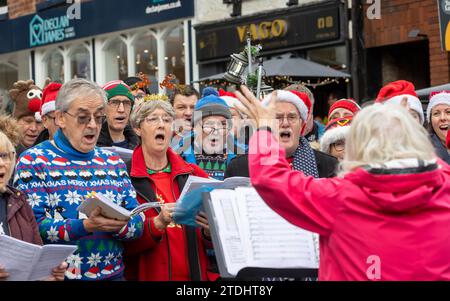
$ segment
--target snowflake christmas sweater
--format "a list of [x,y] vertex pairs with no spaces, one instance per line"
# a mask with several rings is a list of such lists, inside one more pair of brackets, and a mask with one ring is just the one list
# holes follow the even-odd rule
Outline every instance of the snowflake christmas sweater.
[[32,207],[38,223],[41,236],[45,244],[73,244],[78,246],[77,251],[67,259],[69,267],[66,273],[66,278],[76,280],[110,280],[122,277],[124,266],[122,262],[123,245],[122,241],[138,239],[142,234],[144,215],[135,216],[117,233],[97,232],[88,234],[83,225],[83,219],[87,217],[78,212],[77,208],[83,200],[93,192],[102,194],[111,200],[127,209],[131,210],[137,206],[136,193],[132,186],[124,163],[117,154],[96,147],[91,153],[81,153],[75,150],[60,130],[55,135],[54,142],[46,141],[24,152],[18,161],[14,183],[16,187],[27,194],[28,201]]

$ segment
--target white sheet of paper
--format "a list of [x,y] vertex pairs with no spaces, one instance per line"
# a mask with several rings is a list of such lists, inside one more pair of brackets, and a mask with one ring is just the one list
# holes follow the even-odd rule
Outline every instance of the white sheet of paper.
[[30,282],[31,281],[39,280],[47,277],[51,275],[52,269],[58,266],[69,256],[78,248],[74,245],[44,245],[41,250],[39,259],[35,264],[34,268],[29,278]]
[[239,208],[240,220],[243,222],[239,228],[243,242],[249,266],[272,268],[318,268],[316,252],[313,237],[313,233],[299,228],[289,223],[270,208],[261,198],[254,188],[240,187],[235,189],[237,198],[236,204]]
[[8,236],[0,235],[0,263],[10,275],[7,279],[7,281],[16,281],[39,280],[47,277],[51,275],[51,270],[59,265],[71,254],[77,249],[77,246],[71,245],[45,245],[43,247],[18,240]]
[[239,228],[238,219],[233,209],[233,203],[236,202],[236,195],[234,191],[230,190],[226,190],[216,189],[211,192],[211,198],[212,202],[211,204],[216,215],[216,224],[224,226],[219,228],[219,238],[224,251],[224,255],[228,273],[236,276],[239,270],[246,266],[246,259],[245,252],[241,238],[238,229]]

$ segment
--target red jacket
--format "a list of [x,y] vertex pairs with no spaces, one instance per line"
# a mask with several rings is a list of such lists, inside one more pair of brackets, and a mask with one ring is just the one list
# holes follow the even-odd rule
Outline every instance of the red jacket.
[[[171,276],[172,271],[170,254],[171,250],[182,248],[187,249],[187,245],[180,245],[180,241],[168,241],[168,237],[166,231],[160,231],[154,227],[153,218],[157,216],[158,212],[154,209],[145,211],[146,218],[144,232],[141,238],[135,241],[127,242],[125,246],[125,276],[127,280],[154,281],[164,281],[171,280]],[[207,178],[207,174],[196,165],[186,163],[181,157],[169,148],[167,152],[168,159],[171,164],[173,185],[178,185],[176,178],[181,175],[193,175]],[[205,249],[205,247],[212,248],[212,243],[207,241],[203,237],[199,228],[197,232],[199,251],[199,257],[202,276],[202,280],[216,280],[218,275],[207,271],[209,264]],[[150,181],[152,181],[147,171],[143,153],[142,146],[138,146],[134,151],[132,156],[130,178],[146,178]],[[137,198],[140,204],[147,202],[138,194]],[[175,197],[179,197],[178,191],[174,191]],[[188,256],[186,253],[186,263],[188,264]],[[183,225],[184,234],[185,229]]]
[[[375,174],[360,168],[348,174],[344,178],[318,179],[304,176],[301,172],[291,170],[285,158],[284,152],[268,131],[260,131],[250,140],[250,157],[249,164],[251,181],[260,195],[271,208],[293,224],[310,231],[320,234],[320,257],[319,280],[450,280],[450,242],[449,237],[450,213],[450,167],[439,159],[438,166],[428,171],[400,174]],[[268,159],[272,155],[272,162]]]

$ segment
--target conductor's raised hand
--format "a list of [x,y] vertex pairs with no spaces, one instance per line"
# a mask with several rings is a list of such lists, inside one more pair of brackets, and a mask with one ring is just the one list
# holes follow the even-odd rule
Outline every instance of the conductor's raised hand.
[[275,106],[277,94],[276,91],[272,92],[270,101],[267,106],[264,106],[261,101],[257,99],[253,93],[244,85],[241,86],[241,91],[236,91],[236,95],[240,101],[240,104],[238,104],[238,109],[242,112],[247,115],[249,119],[253,119],[256,124],[258,128],[266,126],[273,128],[277,125],[275,122]]

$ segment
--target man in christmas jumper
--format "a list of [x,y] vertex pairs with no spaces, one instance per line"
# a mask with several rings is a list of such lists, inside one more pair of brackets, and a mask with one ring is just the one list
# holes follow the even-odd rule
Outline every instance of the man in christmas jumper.
[[124,267],[122,263],[123,241],[138,239],[142,234],[144,215],[133,216],[128,222],[109,219],[101,215],[101,211],[98,207],[89,217],[83,216],[77,209],[81,202],[95,192],[130,210],[137,206],[136,194],[131,184],[125,165],[118,155],[112,152],[99,149],[96,144],[104,117],[106,98],[105,92],[96,84],[82,79],[76,79],[67,83],[61,88],[56,103],[56,119],[60,128],[56,133],[53,140],[44,142],[24,152],[18,161],[15,179],[15,186],[27,194],[29,203],[32,207],[39,226],[39,231],[44,243],[69,244],[77,244],[78,250],[67,259],[69,266],[65,278],[77,280],[122,280]]

